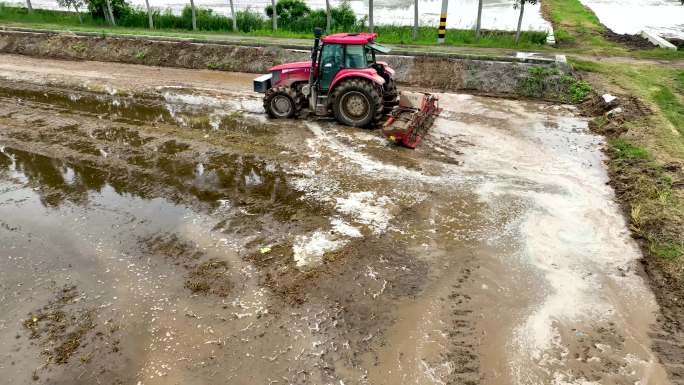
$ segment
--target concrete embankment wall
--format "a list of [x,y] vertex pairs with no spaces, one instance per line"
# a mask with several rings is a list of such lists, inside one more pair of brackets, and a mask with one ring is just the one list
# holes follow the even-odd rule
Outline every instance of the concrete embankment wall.
[[[137,38],[102,36],[95,34],[76,34],[17,31],[0,31],[0,52],[72,60],[92,60],[163,66],[256,73],[265,73],[271,66],[287,62],[309,60],[309,52],[302,47],[212,42],[183,41],[160,38]],[[504,96],[534,96],[552,100],[560,100],[560,76],[568,71],[567,65],[553,60],[532,58],[522,59],[511,57],[493,57],[416,53],[408,54],[380,56],[379,60],[387,61],[397,72],[397,80],[401,83],[419,87],[449,91],[461,91]],[[551,75],[541,79],[545,84],[543,95],[526,95],[525,84],[529,84],[530,68],[546,67]]]

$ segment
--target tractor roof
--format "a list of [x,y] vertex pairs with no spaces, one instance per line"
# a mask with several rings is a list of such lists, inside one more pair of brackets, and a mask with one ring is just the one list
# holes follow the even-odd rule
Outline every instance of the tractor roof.
[[366,44],[372,41],[377,37],[377,33],[367,33],[338,33],[325,36],[321,40],[325,43],[350,44]]

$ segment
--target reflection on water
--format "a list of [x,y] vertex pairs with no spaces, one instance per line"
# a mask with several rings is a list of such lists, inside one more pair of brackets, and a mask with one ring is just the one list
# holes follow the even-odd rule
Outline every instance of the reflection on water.
[[78,204],[87,204],[90,191],[100,193],[107,185],[120,195],[128,194],[149,199],[163,196],[178,202],[188,201],[188,196],[215,208],[228,202],[233,206],[242,206],[256,213],[275,208],[286,210],[286,205],[295,210],[301,194],[289,189],[284,172],[275,165],[255,157],[228,154],[214,155],[203,162],[191,161],[175,156],[185,146],[170,144],[147,160],[151,169],[139,171],[131,169],[104,171],[93,164],[73,163],[9,147],[0,147],[0,176],[28,184],[37,191],[43,204],[48,207],[56,207],[67,201]]

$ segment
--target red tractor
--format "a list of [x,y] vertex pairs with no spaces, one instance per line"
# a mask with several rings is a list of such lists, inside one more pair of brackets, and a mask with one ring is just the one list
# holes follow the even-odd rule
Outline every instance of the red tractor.
[[[426,94],[418,98],[400,96],[396,88],[394,77],[395,72],[386,62],[376,61],[376,53],[388,53],[389,49],[375,43],[376,33],[338,33],[322,37],[321,29],[314,30],[315,38],[310,61],[284,64],[270,68],[270,73],[254,79],[254,90],[264,94],[264,109],[271,118],[293,118],[306,108],[317,116],[333,116],[342,124],[358,127],[376,127],[384,117],[390,116],[384,130],[388,138],[414,148],[439,111],[436,98]],[[391,127],[396,122],[403,122],[400,127]]]

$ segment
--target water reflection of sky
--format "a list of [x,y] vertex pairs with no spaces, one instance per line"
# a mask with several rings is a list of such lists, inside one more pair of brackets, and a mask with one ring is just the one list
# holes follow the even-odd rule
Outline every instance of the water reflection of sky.
[[[135,173],[118,173],[114,171],[105,171],[79,163],[69,163],[55,158],[0,145],[0,180],[10,179],[29,186],[37,192],[43,205],[49,207],[58,207],[66,201],[77,204],[87,204],[91,192],[100,193],[105,189],[110,189],[120,195],[128,195],[145,199],[151,199],[163,195],[179,196],[186,193],[194,198],[215,207],[226,200],[249,200],[248,205],[265,201],[278,204],[287,203],[298,199],[299,195],[288,188],[283,172],[273,165],[253,157],[232,155],[219,155],[209,164],[197,162],[185,164],[171,156],[161,156],[150,162],[155,167],[154,171]],[[150,173],[159,175],[163,182],[150,177]]]

